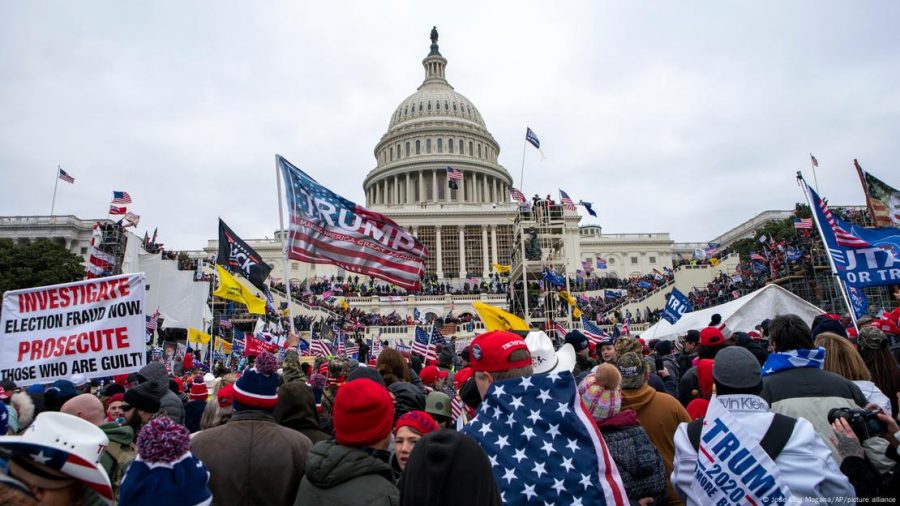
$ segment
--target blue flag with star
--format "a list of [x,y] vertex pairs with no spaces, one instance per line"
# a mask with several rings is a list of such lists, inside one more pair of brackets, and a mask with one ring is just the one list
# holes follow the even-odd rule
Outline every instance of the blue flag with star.
[[599,432],[577,393],[575,377],[569,372],[519,378],[495,382],[489,388],[475,418],[464,427],[462,432],[478,441],[489,457],[504,505],[517,505],[550,503],[572,505],[628,505],[624,486],[616,466]]

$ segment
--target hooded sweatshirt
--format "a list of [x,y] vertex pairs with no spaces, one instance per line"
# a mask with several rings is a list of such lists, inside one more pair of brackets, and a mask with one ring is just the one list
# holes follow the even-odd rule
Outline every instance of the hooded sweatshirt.
[[680,423],[692,421],[690,416],[678,400],[668,394],[660,393],[646,384],[637,389],[623,389],[621,410],[631,409],[635,411],[638,419],[645,430],[650,440],[658,450],[665,466],[666,472],[667,491],[670,504],[679,504],[680,502],[668,478],[672,472],[675,449],[674,442],[674,435]]
[[318,442],[309,452],[304,475],[297,492],[294,506],[330,505],[339,506],[387,505],[394,506],[399,504],[399,491],[391,480],[391,469],[389,464],[368,450],[340,445],[333,440]]
[[465,435],[453,430],[445,429],[427,435],[418,441],[411,455],[400,483],[401,497],[401,505],[416,506],[420,505],[439,506],[471,505],[498,506],[502,504],[489,459],[477,442]]
[[273,413],[276,422],[280,425],[297,431],[307,436],[315,444],[331,437],[320,429],[320,423],[313,394],[307,385],[299,381],[294,381],[283,385],[278,389],[278,401]]
[[603,420],[596,422],[621,475],[628,497],[635,500],[651,496],[658,505],[664,503],[666,495],[666,480],[665,467],[659,453],[650,441],[645,431],[641,426],[635,412],[631,410],[625,410]]

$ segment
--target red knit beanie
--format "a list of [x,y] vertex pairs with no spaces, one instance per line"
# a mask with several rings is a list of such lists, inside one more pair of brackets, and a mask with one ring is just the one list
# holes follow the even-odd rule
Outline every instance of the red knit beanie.
[[209,393],[206,385],[201,377],[195,377],[193,382],[190,385],[190,389],[189,396],[190,400],[201,400],[205,401],[207,398]]
[[402,427],[409,427],[418,433],[423,436],[432,432],[436,431],[440,428],[430,414],[424,411],[410,411],[401,416],[398,420],[394,428],[394,435]]
[[333,423],[336,442],[345,446],[363,447],[372,445],[384,439],[391,433],[394,415],[394,404],[387,389],[374,381],[364,378],[360,378],[346,383],[338,389],[333,406]]

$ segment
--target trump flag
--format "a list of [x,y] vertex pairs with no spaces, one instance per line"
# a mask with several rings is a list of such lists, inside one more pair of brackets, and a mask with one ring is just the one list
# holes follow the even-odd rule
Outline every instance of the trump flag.
[[311,263],[333,264],[349,271],[378,278],[408,290],[419,290],[427,255],[425,246],[390,218],[368,210],[326,188],[282,157],[275,156],[286,186],[286,198],[290,219],[287,253],[290,259]]

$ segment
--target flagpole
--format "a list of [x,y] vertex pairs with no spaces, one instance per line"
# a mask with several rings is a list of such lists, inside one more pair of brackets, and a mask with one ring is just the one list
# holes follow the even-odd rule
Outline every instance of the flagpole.
[[810,162],[812,170],[814,177],[814,182],[816,190],[816,192],[820,194],[819,188],[817,180],[817,175],[816,170],[817,160],[813,158],[815,157],[810,153]]
[[292,293],[288,267],[287,251],[286,247],[283,214],[282,191],[282,184],[278,161],[279,155],[276,153],[275,158],[276,179],[277,185],[277,198],[279,210],[279,216],[280,234],[282,250],[282,258],[285,286],[288,304],[290,332],[295,332],[294,314]]
[[51,212],[50,214],[51,218],[54,214],[55,208],[55,201],[58,185],[59,178],[61,167],[62,166],[58,165],[57,176],[56,174],[52,200],[51,207]]
[[802,184],[803,191],[812,212],[812,216],[819,232],[832,273],[836,280],[836,289],[843,298],[848,309],[855,329],[857,327],[855,312],[851,304],[844,285],[841,280],[828,247],[823,230],[818,218],[818,214],[815,209],[805,181],[800,171],[797,174],[798,185]]
[[[527,134],[525,139],[523,139],[523,149],[521,166],[520,175],[520,190],[524,196],[525,195],[524,186],[524,171],[525,157],[527,146]],[[527,203],[527,197],[526,200]]]

